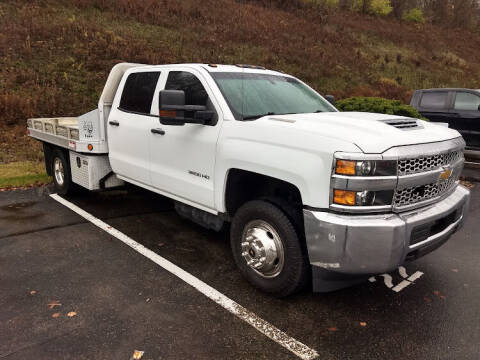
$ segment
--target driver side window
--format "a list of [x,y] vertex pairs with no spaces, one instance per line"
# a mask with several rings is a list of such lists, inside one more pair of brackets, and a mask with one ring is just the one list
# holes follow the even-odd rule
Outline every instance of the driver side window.
[[185,101],[186,105],[199,105],[206,106],[208,99],[208,95],[205,89],[197,77],[191,73],[183,71],[171,71],[168,76],[167,82],[164,90],[183,90],[185,93]]
[[218,114],[204,87],[198,78],[192,73],[184,71],[170,71],[167,80],[165,87],[165,90],[183,90],[185,93],[185,105],[195,105],[206,106],[206,109],[214,112],[215,113],[211,121],[205,125],[215,126],[218,121]]
[[461,92],[457,92],[456,94],[455,105],[455,110],[472,111],[477,111],[479,110],[480,102],[480,97],[476,95],[471,93]]

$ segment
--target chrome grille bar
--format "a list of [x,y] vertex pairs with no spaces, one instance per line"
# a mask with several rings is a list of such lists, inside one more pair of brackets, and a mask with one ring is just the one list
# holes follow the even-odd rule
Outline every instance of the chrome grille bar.
[[463,157],[463,151],[458,150],[452,152],[423,157],[399,160],[398,167],[398,173],[400,176],[424,172],[440,168],[440,167],[445,166],[452,164]]
[[453,147],[449,150],[443,147],[442,152],[431,155],[400,159],[398,163],[398,171],[399,179],[397,188],[394,193],[393,204],[394,210],[398,212],[407,210],[434,202],[449,194],[458,185],[460,176],[465,162],[463,148],[459,149],[457,141],[451,141],[449,145]]

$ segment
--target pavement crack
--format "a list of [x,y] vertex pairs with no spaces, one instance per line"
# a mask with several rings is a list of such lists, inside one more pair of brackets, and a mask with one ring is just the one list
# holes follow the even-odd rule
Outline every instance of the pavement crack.
[[78,222],[77,222],[66,224],[51,226],[41,228],[27,231],[13,233],[2,236],[0,236],[0,240],[11,237],[26,235],[55,229],[63,228],[76,225],[82,224],[86,224],[89,222],[87,221],[80,221]]
[[[59,225],[50,226],[36,229],[27,231],[22,231],[0,236],[0,240],[2,240],[11,237],[26,235],[51,230],[64,228],[77,225],[84,224],[90,224],[89,221],[85,220],[81,221],[70,223]],[[135,216],[149,215],[159,213],[157,212],[144,212],[146,213],[132,214],[112,217],[98,218],[106,222],[110,220],[113,220]]]
[[82,327],[76,327],[71,330],[60,334],[59,335],[47,338],[45,340],[33,343],[28,344],[14,350],[8,353],[2,354],[0,354],[0,359],[3,359],[9,357],[18,353],[24,350],[34,346],[42,345],[57,339],[66,335],[69,335],[77,330],[81,328]]

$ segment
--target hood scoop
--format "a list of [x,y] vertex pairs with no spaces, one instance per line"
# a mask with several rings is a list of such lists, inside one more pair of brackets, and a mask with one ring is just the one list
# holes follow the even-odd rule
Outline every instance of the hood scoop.
[[389,125],[401,130],[411,130],[423,128],[422,127],[418,122],[417,119],[407,118],[403,119],[399,118],[401,119],[397,119],[379,120],[382,122]]

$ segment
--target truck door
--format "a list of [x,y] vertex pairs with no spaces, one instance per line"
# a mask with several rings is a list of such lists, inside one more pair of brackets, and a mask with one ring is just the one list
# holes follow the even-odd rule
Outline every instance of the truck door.
[[126,74],[118,89],[124,89],[115,97],[107,123],[109,154],[110,163],[114,172],[124,178],[144,184],[150,185],[150,151],[149,144],[152,127],[156,118],[151,115],[151,107],[160,72],[143,71]]
[[479,109],[480,105],[480,97],[476,93],[464,91],[457,91],[456,93],[454,107],[452,112],[455,117],[456,126],[455,128],[461,133],[465,140],[468,147],[480,148],[480,113]]
[[[153,186],[171,196],[187,203],[191,202],[209,209],[214,210],[214,169],[217,139],[219,135],[222,114],[211,90],[200,74],[192,70],[184,71],[171,71],[167,74],[162,74],[162,81],[166,84],[157,89],[155,101],[158,102],[158,91],[162,89],[171,90],[185,90],[185,100],[187,105],[203,105],[216,112],[217,121],[215,125],[187,124],[180,126],[161,125],[159,119],[156,120],[155,132],[151,133],[150,149],[151,157],[151,181]],[[158,114],[158,104],[157,105],[156,114]]]

